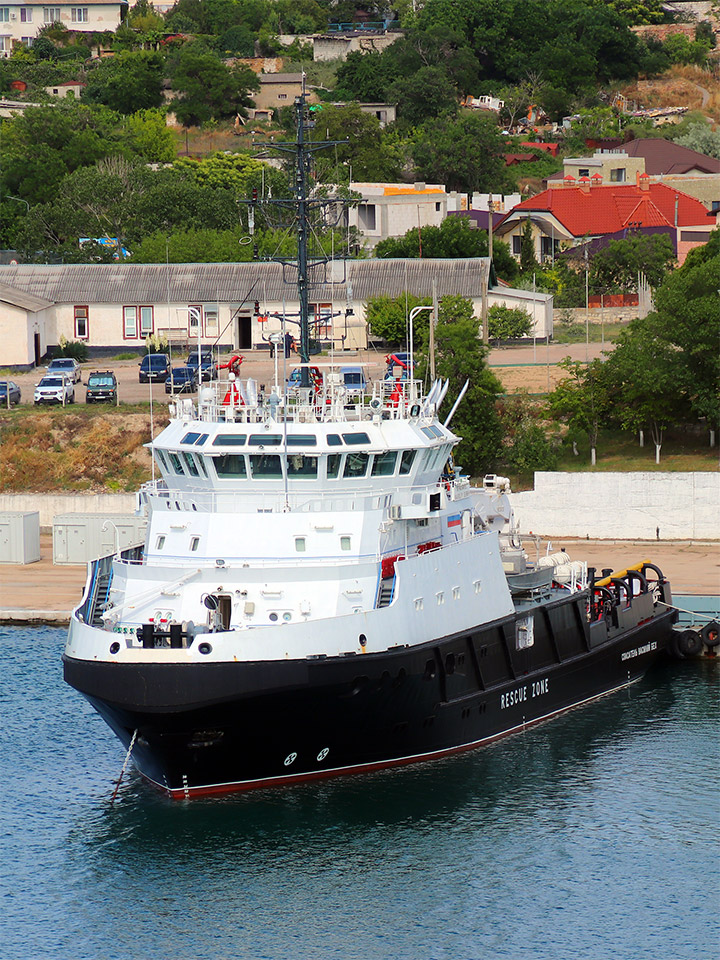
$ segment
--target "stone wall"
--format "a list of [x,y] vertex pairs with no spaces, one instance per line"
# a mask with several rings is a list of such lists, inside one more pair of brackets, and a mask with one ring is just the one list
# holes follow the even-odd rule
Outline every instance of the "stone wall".
[[592,539],[649,540],[720,540],[720,473],[704,472],[653,473],[645,472],[623,473],[579,473],[535,472],[534,491],[511,494],[511,501],[522,533],[545,536],[588,537]]
[[625,322],[638,318],[638,306],[612,307],[606,305],[602,310],[600,306],[592,307],[587,311],[585,307],[567,308],[555,308],[553,312],[554,325],[561,330],[565,317],[571,317],[573,323],[585,324],[587,318],[590,324],[600,325],[602,322],[607,323]]

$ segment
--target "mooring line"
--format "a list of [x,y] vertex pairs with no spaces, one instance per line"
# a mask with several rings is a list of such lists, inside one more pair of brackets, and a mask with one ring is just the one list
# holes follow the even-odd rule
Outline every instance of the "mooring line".
[[111,800],[111,805],[113,805],[115,801],[122,780],[131,756],[132,751],[138,734],[138,729],[136,728],[133,733],[123,766],[116,782],[115,787]]

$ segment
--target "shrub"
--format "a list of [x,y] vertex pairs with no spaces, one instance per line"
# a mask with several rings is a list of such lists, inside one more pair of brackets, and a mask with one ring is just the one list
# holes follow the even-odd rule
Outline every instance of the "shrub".
[[488,309],[488,326],[489,338],[496,341],[514,339],[526,336],[530,333],[532,324],[530,315],[524,310],[520,308],[512,308],[502,305],[496,305]]
[[81,363],[87,361],[88,357],[88,349],[86,344],[80,341],[69,341],[62,335],[58,345],[53,352],[53,356],[57,358],[73,358]]

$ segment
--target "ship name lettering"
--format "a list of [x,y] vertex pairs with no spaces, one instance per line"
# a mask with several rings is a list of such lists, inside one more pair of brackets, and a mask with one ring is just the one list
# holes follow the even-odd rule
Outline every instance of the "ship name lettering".
[[629,660],[646,653],[651,652],[657,649],[657,643],[654,641],[647,643],[643,646],[626,651],[621,656],[621,661]]

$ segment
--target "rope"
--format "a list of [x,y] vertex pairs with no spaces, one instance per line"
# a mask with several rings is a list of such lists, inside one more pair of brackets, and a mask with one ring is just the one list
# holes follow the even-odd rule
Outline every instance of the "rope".
[[111,805],[114,804],[120,785],[128,765],[131,755],[138,733],[138,729],[136,728],[133,733],[123,766],[116,782],[115,788],[111,800]]
[[692,610],[681,608],[674,604],[668,604],[662,601],[657,601],[658,605],[662,605],[670,609],[674,609],[687,614],[696,618],[700,618],[712,623],[715,617],[706,615]]

